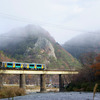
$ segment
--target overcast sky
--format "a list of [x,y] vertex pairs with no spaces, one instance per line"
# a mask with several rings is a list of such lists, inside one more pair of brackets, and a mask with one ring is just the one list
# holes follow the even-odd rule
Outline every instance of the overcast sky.
[[100,0],[0,0],[0,33],[4,33],[9,31],[14,28],[19,27],[23,27],[28,24],[35,24],[39,25],[45,29],[54,37],[57,42],[61,44],[67,41],[73,37],[79,34],[90,32],[99,31],[100,25]]

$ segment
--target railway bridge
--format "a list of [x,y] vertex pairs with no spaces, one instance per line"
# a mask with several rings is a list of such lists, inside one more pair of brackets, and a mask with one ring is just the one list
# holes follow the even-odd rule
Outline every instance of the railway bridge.
[[45,75],[48,74],[55,74],[59,75],[59,90],[60,92],[63,91],[63,80],[62,82],[63,78],[62,80],[62,75],[67,74],[65,75],[70,74],[76,74],[80,73],[76,70],[0,70],[1,79],[0,80],[0,87],[2,87],[3,86],[2,81],[3,83],[2,76],[5,74],[19,74],[20,76],[20,83],[19,84],[20,88],[26,89],[25,88],[25,75],[28,74],[39,74],[40,76],[40,92],[46,92],[46,89],[45,82],[46,84],[45,79]]

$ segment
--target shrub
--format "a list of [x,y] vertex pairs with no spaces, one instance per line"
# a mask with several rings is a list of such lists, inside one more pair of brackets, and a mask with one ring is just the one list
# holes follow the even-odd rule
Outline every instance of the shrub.
[[20,88],[15,88],[17,89],[13,88],[3,88],[5,89],[1,89],[0,92],[0,98],[8,98],[18,96],[25,95],[25,90]]

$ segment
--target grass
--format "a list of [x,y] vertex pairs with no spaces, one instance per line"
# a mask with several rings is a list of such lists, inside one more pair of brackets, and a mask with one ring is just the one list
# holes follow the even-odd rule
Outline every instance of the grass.
[[93,100],[94,100],[95,95],[97,87],[98,87],[98,86],[97,82],[94,87],[93,94]]
[[94,89],[95,84],[95,82],[86,82],[84,83],[70,83],[68,87],[66,87],[66,90],[69,91],[80,91],[89,92],[93,92],[93,88],[94,90],[95,93],[95,89],[97,92],[100,92],[100,87],[99,83],[97,88],[97,85]]
[[[16,84],[16,86],[4,86],[0,91],[0,99],[3,98],[12,98],[12,100],[13,100],[13,97],[19,96],[26,95],[27,92],[23,89],[19,88]],[[34,86],[28,85],[30,86],[26,85],[26,90],[30,90],[35,91],[36,90],[40,90],[40,86]],[[58,92],[58,88],[54,88],[46,87],[47,91],[50,92]]]
[[24,89],[19,88],[15,87],[17,88],[11,87],[13,88],[10,87],[6,87],[8,88],[4,88],[0,90],[0,99],[3,98],[8,98],[17,96],[21,96],[26,94]]
[[26,86],[26,89],[40,89],[40,86]]

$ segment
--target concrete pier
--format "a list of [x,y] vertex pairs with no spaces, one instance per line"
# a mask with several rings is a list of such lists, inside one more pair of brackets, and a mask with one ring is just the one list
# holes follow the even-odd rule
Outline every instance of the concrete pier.
[[45,82],[46,84],[45,79],[45,74],[40,74],[40,92],[46,92],[46,89]]
[[20,84],[19,82],[20,88],[26,89],[25,88],[25,84],[26,86],[25,79],[25,74],[20,74]]
[[64,80],[61,74],[59,74],[59,92],[63,92],[64,90]]
[[4,75],[0,74],[0,89],[4,88],[3,87],[3,76]]
[[20,77],[19,87],[25,89],[25,83],[26,85],[25,80],[25,75],[31,74],[35,74],[40,75],[40,92],[46,92],[46,87],[45,84],[46,86],[45,82],[46,83],[45,79],[45,75],[52,75],[52,74],[56,75],[54,74],[59,75],[59,89],[60,93],[62,91],[64,91],[64,81],[62,77],[62,75],[67,74],[65,75],[71,74],[69,75],[74,74],[78,74],[80,73],[76,70],[7,70],[9,69],[2,70],[1,68],[0,72],[0,76],[1,74],[0,79],[0,88],[4,87],[3,86],[3,79],[2,75],[9,74],[17,74],[18,75],[19,73]]

